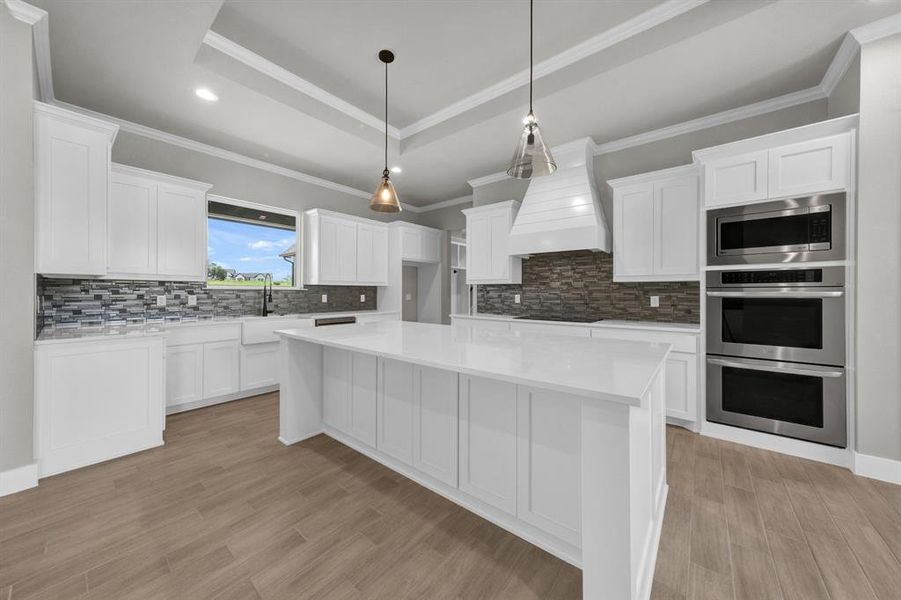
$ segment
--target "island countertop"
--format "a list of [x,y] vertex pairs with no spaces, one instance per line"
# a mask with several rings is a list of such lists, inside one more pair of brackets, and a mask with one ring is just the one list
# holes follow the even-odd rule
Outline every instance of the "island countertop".
[[542,333],[485,330],[467,327],[397,321],[284,330],[276,332],[286,338],[437,368],[631,405],[639,407],[655,376],[662,367],[670,349],[670,344],[623,341],[573,337]]

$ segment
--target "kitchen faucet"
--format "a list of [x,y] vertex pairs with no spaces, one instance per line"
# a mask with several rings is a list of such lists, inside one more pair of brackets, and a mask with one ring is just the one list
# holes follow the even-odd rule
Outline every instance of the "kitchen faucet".
[[[263,286],[263,291],[261,315],[265,317],[273,311],[269,309],[269,305],[272,301],[272,287],[273,285],[272,276],[269,272],[264,275]],[[267,281],[268,283],[268,294],[267,291]]]

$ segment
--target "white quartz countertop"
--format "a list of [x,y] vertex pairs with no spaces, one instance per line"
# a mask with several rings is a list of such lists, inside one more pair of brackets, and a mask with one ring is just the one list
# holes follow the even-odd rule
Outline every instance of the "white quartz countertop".
[[277,332],[287,338],[463,373],[638,406],[670,350],[669,344],[609,340],[527,332],[516,332],[398,321],[386,321],[359,325],[283,330]]
[[236,317],[197,319],[188,319],[177,321],[155,322],[127,325],[113,325],[79,327],[49,327],[42,330],[35,341],[36,345],[65,342],[84,341],[92,339],[100,340],[123,337],[133,337],[166,335],[167,331],[174,328],[210,326],[228,324],[240,324],[246,321],[264,320],[309,319],[356,315],[371,315],[398,314],[400,311],[388,311],[368,310],[366,311],[350,311],[277,315],[273,314],[266,317],[251,315]]
[[519,319],[514,316],[485,313],[475,314],[451,314],[451,318],[497,321],[511,321],[531,323],[542,323],[569,326],[577,326],[593,328],[610,328],[643,329],[647,330],[697,334],[701,331],[700,324],[677,323],[652,321],[624,320],[602,320],[588,323],[578,322],[525,319]]

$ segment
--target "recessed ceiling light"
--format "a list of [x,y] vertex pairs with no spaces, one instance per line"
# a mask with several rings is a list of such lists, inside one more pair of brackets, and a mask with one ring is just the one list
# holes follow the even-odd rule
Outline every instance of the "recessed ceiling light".
[[195,94],[200,98],[207,101],[212,102],[218,101],[219,97],[215,93],[209,89],[204,87],[200,87],[195,89]]
[[391,167],[390,171],[393,173],[402,173],[403,170],[402,167],[396,165],[396,166]]
[[261,220],[266,220],[267,218],[267,216],[265,215],[259,215],[258,219]]

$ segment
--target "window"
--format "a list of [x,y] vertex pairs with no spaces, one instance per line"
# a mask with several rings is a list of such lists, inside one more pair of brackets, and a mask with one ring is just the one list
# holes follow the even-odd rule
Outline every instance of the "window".
[[298,219],[295,212],[210,196],[208,204],[208,287],[262,287],[270,275],[274,286],[288,288],[296,287],[299,280],[298,249],[299,238],[297,225]]

